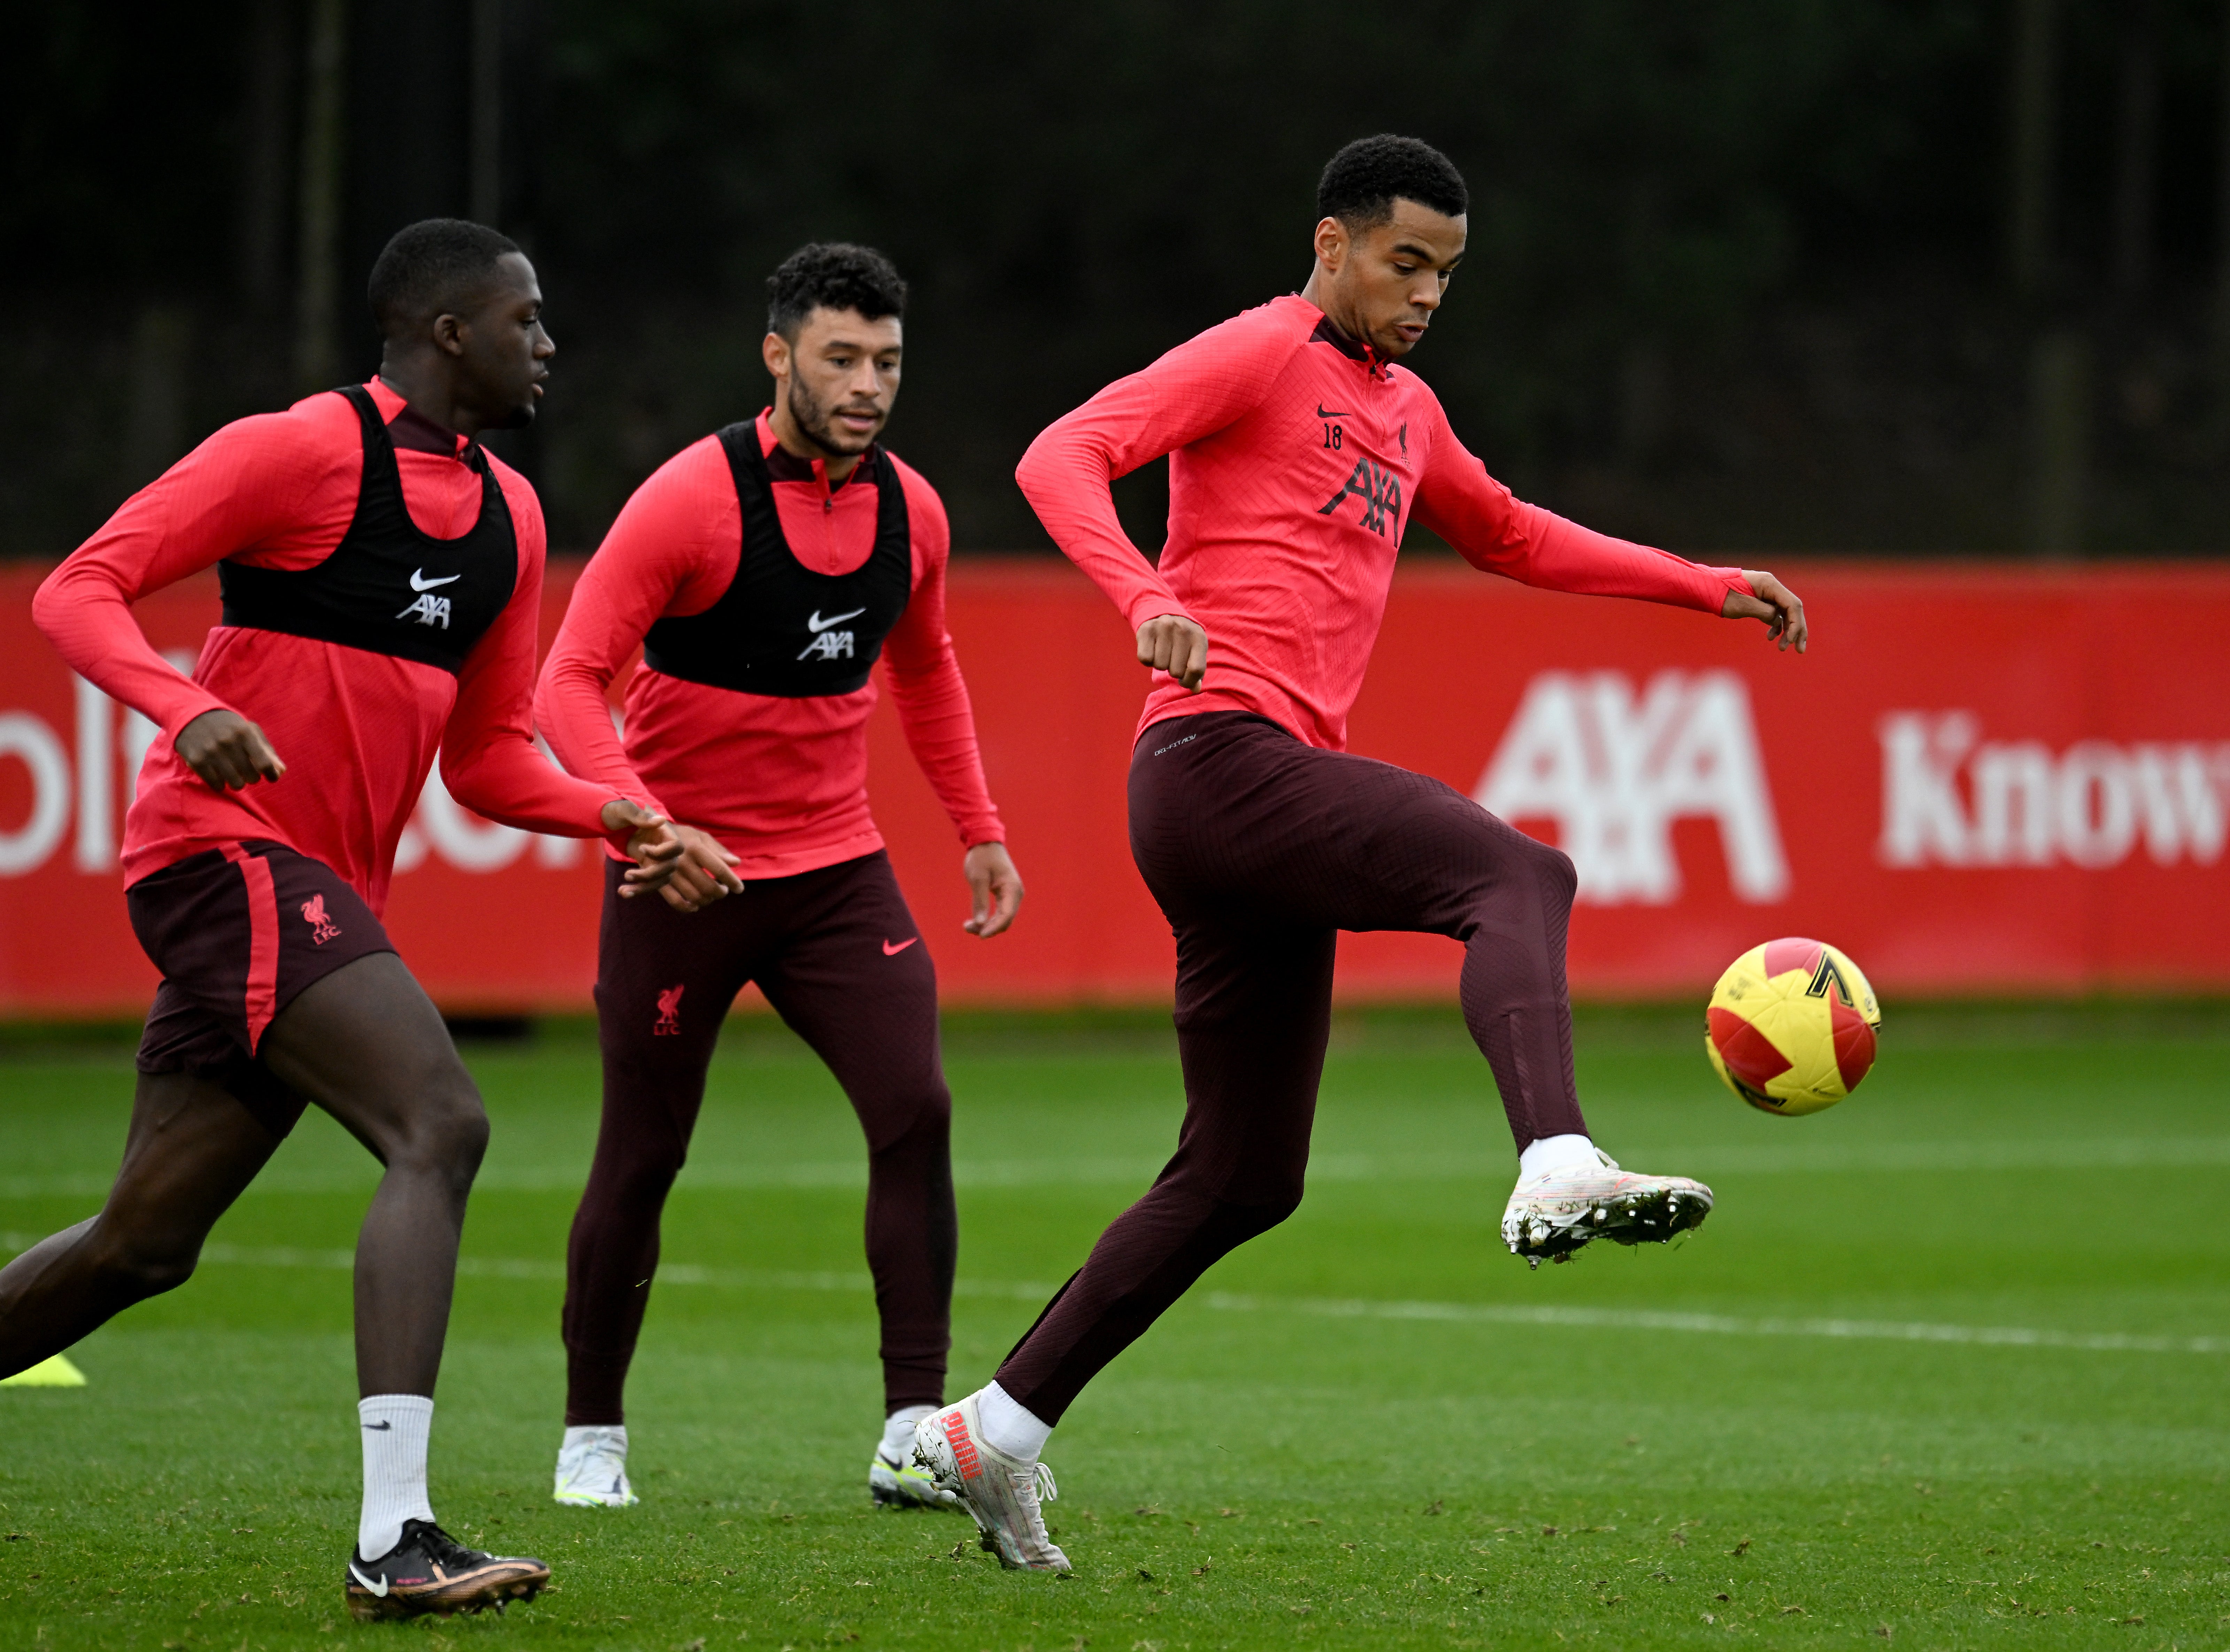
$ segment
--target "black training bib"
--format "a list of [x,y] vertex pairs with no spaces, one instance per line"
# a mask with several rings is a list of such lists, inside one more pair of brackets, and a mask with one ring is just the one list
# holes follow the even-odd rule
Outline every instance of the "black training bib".
[[499,484],[485,454],[474,447],[469,461],[483,483],[480,514],[471,531],[454,540],[433,538],[416,526],[403,497],[393,442],[375,400],[360,384],[338,390],[358,410],[363,435],[364,466],[358,500],[349,528],[336,550],[317,566],[296,571],[225,562],[219,565],[223,625],[294,635],[437,666],[453,674],[505,610],[519,578],[515,527]]
[[718,601],[699,615],[658,619],[645,634],[644,661],[650,668],[683,680],[761,695],[796,698],[849,694],[865,686],[886,637],[905,610],[912,588],[911,531],[903,482],[886,450],[873,445],[860,461],[878,490],[878,519],[873,551],[859,568],[841,575],[820,574],[800,565],[783,532],[755,419],[731,425],[719,432],[741,506],[742,540],[736,576]]

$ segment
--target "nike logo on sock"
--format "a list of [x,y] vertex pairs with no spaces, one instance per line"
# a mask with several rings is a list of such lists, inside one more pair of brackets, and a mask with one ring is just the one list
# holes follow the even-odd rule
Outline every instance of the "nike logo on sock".
[[894,956],[915,944],[919,937],[913,937],[899,942],[893,943],[886,939],[882,943],[882,949],[885,956]]
[[383,1431],[390,1429],[392,1425],[390,1421],[383,1420],[375,1423],[364,1423],[360,1425],[365,1429],[374,1431]]
[[348,1569],[352,1578],[368,1591],[374,1596],[383,1597],[388,1594],[390,1584],[383,1578],[376,1584],[364,1574],[351,1559]]

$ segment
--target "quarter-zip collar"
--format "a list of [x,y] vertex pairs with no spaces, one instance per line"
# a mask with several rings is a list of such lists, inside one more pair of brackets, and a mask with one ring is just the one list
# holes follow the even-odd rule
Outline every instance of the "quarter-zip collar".
[[1363,365],[1369,377],[1383,382],[1389,380],[1391,364],[1368,342],[1356,339],[1344,331],[1319,309],[1319,321],[1311,336],[1312,340],[1328,343],[1343,354]]
[[1347,334],[1326,316],[1320,322],[1312,335],[1312,339],[1329,343],[1344,354],[1363,365],[1370,377],[1382,382],[1389,378],[1389,365],[1368,341],[1357,340]]
[[770,480],[778,482],[800,482],[812,485],[819,495],[825,513],[835,509],[835,494],[864,474],[870,474],[875,455],[870,451],[843,479],[831,484],[824,458],[806,459],[783,447],[772,429],[770,407],[758,415],[757,428]]
[[432,454],[454,459],[471,468],[475,456],[475,444],[468,438],[441,425],[419,411],[383,378],[376,376],[367,385],[386,418],[390,440],[397,449]]

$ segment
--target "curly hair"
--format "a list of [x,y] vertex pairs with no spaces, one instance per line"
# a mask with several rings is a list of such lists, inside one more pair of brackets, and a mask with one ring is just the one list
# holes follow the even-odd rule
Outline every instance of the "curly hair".
[[1395,199],[1407,198],[1450,217],[1467,212],[1468,191],[1460,172],[1443,153],[1421,140],[1390,133],[1355,139],[1337,152],[1324,168],[1317,191],[1320,216],[1337,217],[1352,231],[1372,228],[1391,220]]
[[874,248],[847,242],[812,242],[802,247],[784,260],[767,281],[768,330],[794,343],[798,327],[818,307],[855,312],[870,321],[886,316],[903,317],[908,287],[887,257]]

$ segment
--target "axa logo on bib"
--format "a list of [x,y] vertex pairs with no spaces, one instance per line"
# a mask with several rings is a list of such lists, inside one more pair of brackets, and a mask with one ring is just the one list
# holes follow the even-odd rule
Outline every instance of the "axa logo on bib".
[[2230,742],[2130,743],[2085,739],[2058,751],[2035,739],[1985,740],[1980,719],[1969,710],[1890,712],[1879,722],[1884,807],[1878,858],[1888,867],[2040,867],[2060,864],[2095,869],[2116,867],[2142,849],[2156,864],[2212,866],[2223,855],[2230,785]]
[[1664,670],[1640,690],[1623,672],[1544,673],[1534,677],[1474,794],[1483,807],[1506,820],[1552,819],[1560,847],[1574,860],[1582,903],[1669,905],[1679,898],[1683,884],[1669,829],[1677,818],[1703,817],[1717,823],[1732,892],[1743,901],[1764,905],[1790,894],[1790,874],[1745,683],[1732,672]]

